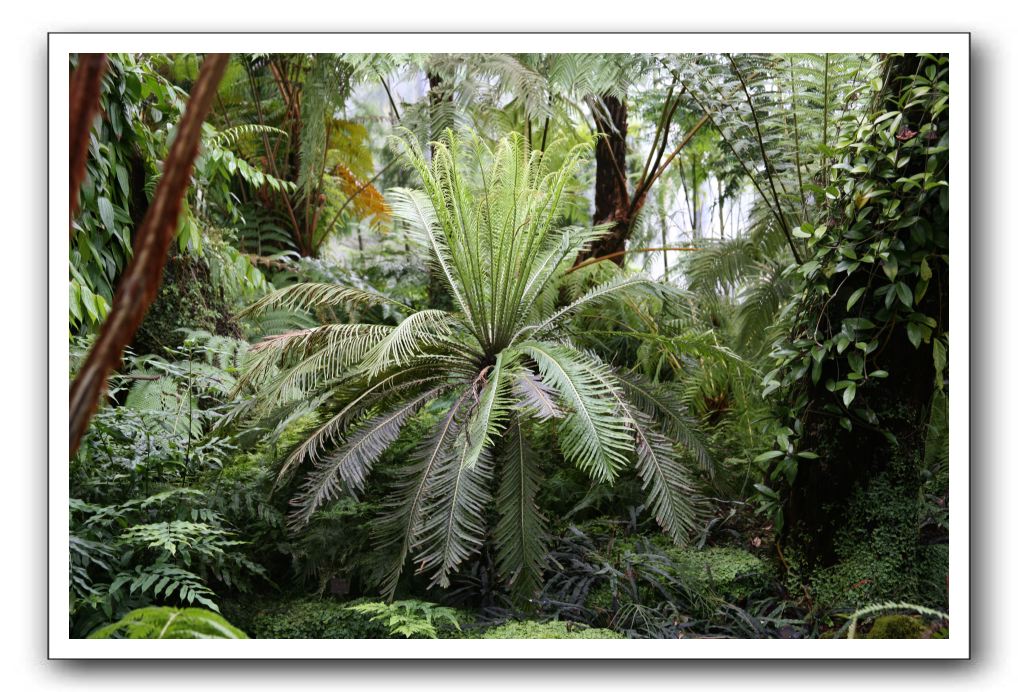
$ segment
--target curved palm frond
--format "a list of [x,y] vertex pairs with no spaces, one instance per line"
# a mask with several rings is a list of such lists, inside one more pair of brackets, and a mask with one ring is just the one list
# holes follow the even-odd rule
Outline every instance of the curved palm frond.
[[301,283],[276,290],[254,302],[240,314],[241,316],[255,312],[273,308],[296,309],[307,309],[312,307],[333,306],[356,304],[372,306],[387,305],[405,312],[410,308],[402,303],[375,292],[343,285],[319,283]]
[[325,503],[337,497],[342,492],[353,496],[362,489],[373,464],[398,437],[409,418],[427,402],[437,397],[443,391],[440,387],[429,390],[386,412],[370,418],[359,425],[338,450],[315,465],[314,470],[307,475],[298,494],[291,503],[296,507],[290,518],[292,526],[306,525],[315,511]]
[[616,395],[607,382],[612,376],[606,367],[564,346],[539,342],[525,342],[518,347],[522,352],[534,359],[545,382],[568,404],[570,411],[562,420],[560,443],[566,459],[591,475],[595,480],[612,483],[627,463],[626,452],[632,445],[632,439],[626,426],[627,422],[615,405]]
[[536,457],[528,444],[519,419],[515,418],[508,426],[498,458],[498,464],[501,468],[497,495],[495,503],[499,518],[494,528],[494,539],[497,550],[496,565],[500,575],[516,594],[524,598],[530,596],[539,585],[547,556],[547,522],[537,506],[537,496],[542,480]]

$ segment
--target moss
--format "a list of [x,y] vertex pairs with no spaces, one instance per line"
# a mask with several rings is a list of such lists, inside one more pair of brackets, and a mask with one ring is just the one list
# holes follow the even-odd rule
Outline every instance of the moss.
[[133,343],[133,349],[138,354],[152,353],[163,354],[166,350],[182,347],[187,330],[204,330],[215,334],[240,338],[242,334],[223,293],[213,285],[209,267],[204,260],[185,255],[174,255],[168,259],[157,295],[138,330]]
[[876,619],[866,637],[870,639],[916,639],[921,637],[926,628],[922,620],[917,617],[901,615],[886,615]]
[[563,621],[554,621],[542,623],[534,621],[527,620],[523,621],[513,621],[485,631],[480,638],[487,639],[623,639],[623,635],[608,629],[591,628],[578,623]]
[[328,599],[301,598],[296,600],[272,601],[258,603],[230,604],[224,607],[224,613],[253,638],[264,639],[326,639],[391,638],[384,624],[370,621],[370,616],[347,610],[349,606],[363,601],[344,602]]
[[613,602],[613,595],[611,587],[608,582],[603,582],[591,590],[584,601],[584,605],[588,608],[598,612],[614,610],[615,605]]
[[732,547],[709,547],[702,550],[673,548],[667,553],[682,571],[693,578],[704,587],[710,589],[718,596],[728,601],[740,601],[767,588],[774,575],[774,570],[767,562],[747,551]]
[[882,600],[903,600],[942,609],[946,606],[947,545],[924,546],[919,544],[919,514],[921,507],[917,498],[902,492],[894,483],[892,474],[883,474],[871,482],[867,489],[858,491],[851,505],[851,518],[836,535],[836,548],[839,560],[832,566],[816,568],[809,573],[808,582],[815,605],[822,610],[856,608]]
[[792,593],[800,592],[806,584],[817,611],[853,610],[878,601],[906,601],[942,610],[947,606],[947,545],[922,545],[920,538],[920,527],[924,507],[918,484],[916,453],[899,452],[892,456],[886,469],[855,488],[840,514],[830,507],[826,514],[839,517],[833,544],[835,559],[830,565],[808,565],[795,548],[786,548],[785,556],[791,568],[787,586]]

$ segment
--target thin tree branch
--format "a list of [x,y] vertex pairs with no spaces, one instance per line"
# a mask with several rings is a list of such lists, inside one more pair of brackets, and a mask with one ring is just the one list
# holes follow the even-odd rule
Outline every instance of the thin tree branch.
[[203,123],[209,112],[229,59],[229,54],[208,54],[205,59],[188,101],[186,109],[176,129],[174,140],[163,166],[163,172],[150,205],[136,234],[133,255],[119,282],[110,313],[84,364],[70,387],[70,454],[75,453],[106,384],[108,373],[120,364],[122,349],[130,342],[158,291],[169,246],[176,234],[182,202],[187,192],[194,162],[198,154]]
[[70,197],[70,222],[77,216],[80,187],[84,178],[88,153],[92,121],[99,107],[101,84],[107,65],[105,53],[79,54],[78,64],[70,80],[69,111],[70,177],[69,181]]
[[702,248],[694,247],[655,247],[653,248],[643,248],[623,250],[600,256],[589,258],[575,265],[564,272],[564,274],[568,274],[582,268],[605,260],[609,260],[626,254],[674,251],[698,251]]
[[[641,189],[640,198],[646,195],[650,188],[665,171],[675,158],[691,140],[692,138],[706,122],[710,119],[708,114],[704,114],[678,145],[661,165],[653,176]],[[634,197],[633,205],[635,209],[637,201]]]
[[396,121],[400,121],[401,117],[388,85],[383,77],[379,75],[380,81],[386,93]]
[[[649,153],[637,188],[638,192],[634,197],[639,197],[647,191],[643,188],[650,188],[645,185],[648,178],[653,177],[659,168],[667,143],[670,127],[681,98],[687,89],[684,84],[679,94],[674,101],[670,101],[675,85],[675,80],[669,90],[661,120],[658,125],[653,144]],[[656,158],[654,154],[655,148],[657,151]],[[653,165],[650,164],[653,158]]]
[[731,54],[726,54],[739,80],[748,103],[753,120],[758,143],[763,160],[766,175],[773,195],[777,218],[797,264],[802,264],[802,262],[781,208],[780,199],[775,187],[772,164],[771,166],[763,140],[761,127],[752,98],[748,91],[748,87],[736,62]]

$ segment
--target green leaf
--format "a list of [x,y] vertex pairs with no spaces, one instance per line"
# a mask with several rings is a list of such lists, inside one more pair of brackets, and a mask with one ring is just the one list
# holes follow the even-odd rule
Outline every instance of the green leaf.
[[882,265],[882,268],[885,274],[891,281],[895,281],[898,271],[898,262],[896,256],[892,254],[888,256],[888,257]]
[[850,382],[843,392],[843,402],[846,407],[850,405],[854,399],[856,394],[856,385]]
[[900,282],[895,284],[895,290],[900,301],[907,307],[911,307],[913,302],[913,295],[911,290],[908,285],[902,282]]
[[909,322],[906,326],[907,334],[909,339],[915,348],[919,348],[922,338],[922,331],[920,325],[914,322]]
[[104,196],[100,196],[97,201],[99,214],[103,224],[107,230],[111,233],[115,231],[114,218],[115,218],[113,206],[110,200]]
[[857,301],[863,296],[866,291],[866,287],[861,287],[856,289],[849,298],[846,305],[846,310],[851,310]]

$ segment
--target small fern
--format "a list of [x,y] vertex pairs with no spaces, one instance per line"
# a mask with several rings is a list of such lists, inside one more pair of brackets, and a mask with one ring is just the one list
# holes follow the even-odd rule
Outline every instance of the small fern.
[[362,614],[373,616],[369,619],[374,622],[384,622],[392,635],[402,635],[407,638],[418,637],[438,639],[437,624],[443,621],[457,630],[461,630],[457,611],[451,608],[439,606],[431,603],[415,600],[403,600],[390,603],[372,602],[350,606],[346,609]]

